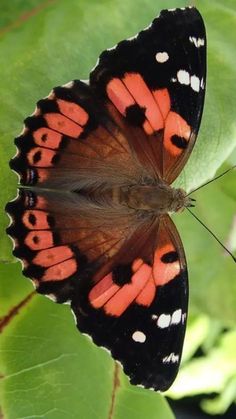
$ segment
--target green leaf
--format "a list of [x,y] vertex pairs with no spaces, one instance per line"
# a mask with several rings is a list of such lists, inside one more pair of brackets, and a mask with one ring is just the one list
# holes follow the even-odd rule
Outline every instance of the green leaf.
[[185,339],[182,360],[182,366],[190,359],[191,359],[194,354],[197,350],[204,342],[209,334],[209,330],[211,325],[210,318],[205,315],[197,315],[193,316],[190,316],[188,320],[188,327]]
[[234,378],[231,378],[224,388],[219,396],[217,396],[212,399],[204,399],[201,403],[202,409],[206,412],[212,415],[215,415],[224,414],[231,405],[236,399],[236,376],[232,377]]
[[[0,297],[1,301],[0,308],[0,319],[7,315],[13,307],[17,306],[19,302],[25,299],[29,295],[32,290],[32,286],[29,280],[25,280],[22,276],[22,269],[20,263],[14,264],[6,264],[0,263]],[[0,322],[1,325],[1,319]]]

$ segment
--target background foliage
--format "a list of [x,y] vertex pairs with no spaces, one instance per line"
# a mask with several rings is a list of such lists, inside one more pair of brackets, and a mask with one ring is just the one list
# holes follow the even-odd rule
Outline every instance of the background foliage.
[[[17,177],[8,169],[8,161],[15,153],[13,138],[21,131],[23,119],[32,112],[38,99],[47,95],[51,88],[77,78],[86,79],[100,52],[147,26],[162,8],[183,7],[187,1],[119,0],[45,0],[27,0],[23,2],[2,0],[0,18],[0,79],[1,95],[0,112],[1,116],[0,137],[0,315],[0,401],[2,413],[6,419],[43,417],[49,419],[74,418],[126,418],[171,419],[173,416],[164,398],[152,392],[130,386],[123,374],[114,364],[107,353],[97,348],[77,332],[68,306],[58,306],[43,297],[32,294],[32,285],[22,276],[20,264],[15,261],[11,253],[12,245],[4,231],[9,221],[4,212],[5,203],[16,195]],[[205,230],[188,213],[174,216],[185,246],[189,269],[190,283],[190,313],[183,365],[178,378],[169,393],[173,397],[206,393],[206,398],[201,407],[212,413],[225,411],[232,401],[236,400],[236,332],[235,328],[236,312],[236,296],[235,265]],[[206,103],[200,135],[191,157],[177,184],[191,190],[212,177],[224,161],[226,166],[236,163],[236,128],[235,120],[236,74],[236,41],[234,31],[236,20],[235,1],[197,0],[195,4],[201,12],[206,23],[208,38],[208,77]],[[235,172],[220,181],[201,190],[194,195],[197,200],[196,213],[233,251],[236,247],[236,205]],[[209,393],[217,393],[216,399],[206,399]],[[202,356],[192,358],[200,347]]]

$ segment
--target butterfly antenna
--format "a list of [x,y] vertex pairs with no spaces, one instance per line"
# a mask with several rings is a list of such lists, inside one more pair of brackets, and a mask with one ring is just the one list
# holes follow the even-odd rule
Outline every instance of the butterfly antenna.
[[232,258],[234,261],[235,262],[236,262],[236,258],[224,245],[218,238],[204,223],[187,207],[186,208],[199,223],[211,234],[214,238],[222,247]]
[[195,192],[200,189],[214,181],[215,181],[226,174],[232,170],[234,170],[236,167],[236,165],[233,166],[217,176],[210,180],[205,183],[199,187],[193,190],[186,195],[187,196],[188,196],[194,192]]

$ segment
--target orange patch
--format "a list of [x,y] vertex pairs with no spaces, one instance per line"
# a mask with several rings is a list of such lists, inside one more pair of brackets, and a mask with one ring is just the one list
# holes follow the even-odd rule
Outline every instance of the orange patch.
[[53,246],[54,245],[53,240],[53,236],[52,232],[48,231],[32,231],[27,234],[27,235],[25,239],[25,244],[32,250],[39,250],[48,248]]
[[63,280],[69,277],[75,273],[77,269],[77,264],[75,259],[70,259],[66,261],[65,261],[53,266],[48,268],[45,272],[42,278],[43,281],[49,281],[53,280],[54,281],[58,281]]
[[39,147],[36,147],[29,151],[27,155],[27,159],[29,163],[31,166],[40,167],[49,167],[53,166],[52,159],[56,154],[56,152],[48,149]]
[[126,73],[124,78],[122,80],[134,98],[137,104],[142,107],[146,107],[145,115],[153,131],[157,131],[163,128],[164,124],[163,118],[159,108],[151,92],[144,81],[140,74],[132,73]]
[[43,267],[48,267],[59,263],[71,258],[73,254],[72,250],[67,246],[58,246],[56,247],[39,251],[32,261],[35,264],[39,265]]
[[57,102],[60,112],[75,122],[83,126],[88,122],[89,117],[87,113],[82,107],[75,103],[66,101],[61,99],[57,99]]
[[143,124],[143,128],[146,133],[146,134],[151,135],[155,132],[154,131],[148,120],[145,120]]
[[128,107],[135,104],[135,102],[133,98],[127,89],[119,78],[113,78],[108,84],[106,88],[106,91],[109,98],[121,114],[125,115],[126,109]]
[[62,139],[62,135],[48,128],[43,127],[36,130],[33,134],[33,136],[35,143],[41,146],[53,149],[58,149],[60,145]]
[[164,89],[162,89],[156,90],[152,92],[156,101],[157,102],[164,120],[165,120],[170,110],[171,105],[170,98],[168,91],[165,87]]
[[176,251],[172,244],[167,244],[160,248],[159,248],[155,251],[154,258],[153,271],[153,275],[156,285],[157,286],[161,286],[166,284],[170,281],[177,275],[180,273],[180,264],[179,260],[175,261],[172,263],[165,263],[161,261],[161,257],[165,254],[169,252]]
[[104,309],[107,314],[120,317],[124,312],[130,305],[135,299],[145,286],[150,276],[151,272],[151,267],[145,264],[143,264],[137,272],[132,276],[131,281],[133,282],[126,284],[116,292],[114,296],[110,298],[108,302],[104,305]]
[[38,170],[37,168],[38,182],[39,183],[41,183],[47,180],[50,174],[50,172],[48,170],[39,168]]
[[31,230],[35,230],[40,229],[40,230],[49,228],[48,219],[47,220],[48,214],[49,213],[41,211],[37,210],[28,210],[24,212],[23,219],[24,226]]
[[109,273],[93,287],[89,294],[89,300],[92,306],[96,308],[100,308],[104,306],[104,304],[121,288],[113,282],[112,277],[112,273]]
[[179,148],[172,143],[171,138],[174,134],[175,135],[182,137],[188,141],[189,141],[191,132],[191,128],[190,127],[184,119],[178,114],[174,112],[170,111],[166,119],[165,125],[164,136],[164,147],[174,156],[179,156],[183,151],[183,149]]
[[45,209],[47,206],[47,202],[44,197],[38,195],[36,199],[36,201],[35,208],[40,209]]
[[156,285],[155,285],[153,276],[151,275],[146,285],[139,295],[137,297],[135,301],[138,304],[145,306],[150,306],[155,296],[156,292]]
[[83,129],[81,126],[75,123],[66,117],[58,113],[49,113],[44,115],[44,117],[49,127],[65,135],[67,135],[73,138],[78,138],[81,133],[82,133]]
[[136,259],[135,259],[132,264],[132,271],[135,273],[142,265],[144,263],[142,259],[140,258]]

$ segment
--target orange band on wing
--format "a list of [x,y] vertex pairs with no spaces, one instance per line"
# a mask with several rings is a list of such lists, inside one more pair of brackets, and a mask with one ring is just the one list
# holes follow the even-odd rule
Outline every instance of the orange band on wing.
[[144,288],[135,300],[136,303],[145,306],[149,307],[155,297],[156,291],[156,287],[153,276],[151,275],[147,283]]
[[183,148],[187,146],[183,144],[183,147],[179,146],[178,146],[174,143],[173,136],[177,136],[183,139],[183,143],[186,142],[186,143],[189,141],[191,133],[191,129],[189,125],[187,123],[180,115],[176,113],[171,111],[166,118],[164,134],[164,148],[174,156],[178,156],[183,152]]
[[49,214],[46,212],[38,210],[28,210],[24,212],[22,220],[25,226],[26,227],[31,230],[41,230],[50,228],[49,224],[48,219]]
[[140,258],[136,259],[135,259],[132,264],[132,271],[135,273],[142,265],[144,263],[142,259]]
[[53,233],[50,231],[32,231],[27,234],[27,235],[25,239],[25,244],[32,250],[39,250],[48,248],[53,246],[54,244],[53,237]]
[[144,81],[140,74],[136,73],[126,73],[123,79],[122,79],[125,84],[139,106],[145,108],[145,115],[148,121],[151,126],[153,131],[157,131],[163,128],[164,121],[162,115],[158,106],[151,92]]
[[60,145],[62,138],[62,134],[56,132],[50,129],[45,127],[42,127],[33,132],[33,137],[36,144],[45,147],[53,149],[58,149]]
[[159,248],[155,251],[154,258],[153,271],[153,275],[156,285],[156,286],[160,286],[164,285],[175,278],[180,272],[180,263],[179,259],[176,260],[171,263],[166,263],[161,260],[162,257],[167,254],[171,252],[176,252],[176,251],[172,244],[167,244],[160,248]]
[[72,257],[73,253],[71,249],[67,246],[58,246],[53,248],[39,251],[32,261],[34,264],[39,265],[43,267],[48,267],[56,264]]
[[29,151],[28,155],[27,153],[27,158],[29,165],[37,167],[49,167],[53,166],[53,158],[56,154],[56,152],[52,150],[44,148],[38,147],[36,147]]
[[65,135],[67,135],[73,138],[78,138],[81,133],[82,133],[83,129],[81,126],[75,123],[66,117],[58,113],[48,113],[44,115],[44,117],[49,127]]
[[88,114],[82,107],[75,103],[66,101],[61,99],[57,99],[57,102],[60,112],[75,122],[83,126],[86,124],[89,118]]
[[137,105],[144,110],[146,119],[143,124],[143,130],[149,135],[164,128],[164,119],[169,111],[170,107],[170,98],[167,89],[162,89],[158,91],[151,91],[139,73],[126,73],[122,79],[116,78],[112,79],[107,85],[106,90],[108,97],[122,115],[126,117],[126,110],[132,105]]
[[149,135],[153,134],[154,132],[154,131],[148,120],[145,120],[143,124],[143,128],[145,132]]
[[49,267],[45,272],[42,278],[42,281],[58,281],[63,280],[67,278],[75,273],[77,269],[77,264],[75,259],[70,259],[68,260],[60,263],[54,266]]
[[162,89],[156,90],[152,92],[156,101],[157,102],[160,109],[160,111],[164,120],[165,120],[170,110],[171,105],[170,98],[168,91],[165,87],[164,89]]
[[151,267],[145,264],[143,264],[137,272],[132,276],[131,283],[125,285],[105,304],[104,309],[107,314],[119,317],[130,305],[134,301],[136,297],[142,290],[146,284],[150,276],[151,272]]
[[96,308],[100,308],[104,306],[104,304],[121,288],[113,282],[112,277],[112,273],[109,273],[93,287],[89,294],[89,300],[92,306]]
[[129,92],[120,79],[116,78],[113,78],[108,84],[106,88],[106,91],[108,96],[111,101],[119,111],[121,114],[125,115],[126,109],[128,107],[135,104],[135,102],[133,98]]

